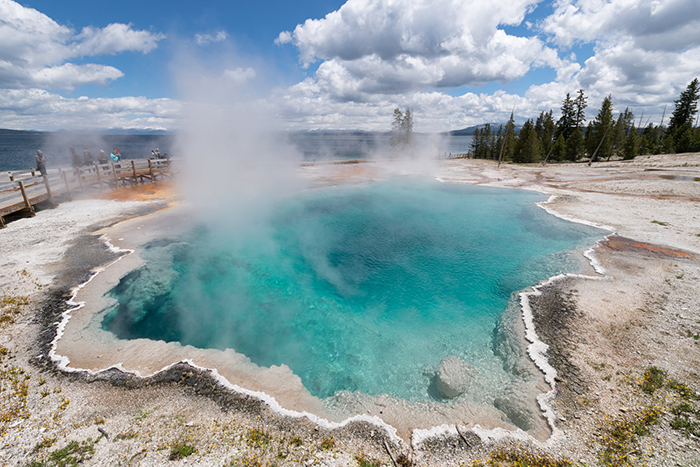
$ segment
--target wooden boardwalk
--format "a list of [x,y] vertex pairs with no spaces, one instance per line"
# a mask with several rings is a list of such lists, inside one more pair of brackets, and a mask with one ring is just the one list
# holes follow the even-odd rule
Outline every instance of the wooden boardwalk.
[[5,227],[4,216],[16,213],[34,216],[34,205],[48,201],[50,205],[56,206],[56,197],[66,197],[71,200],[74,194],[82,194],[90,192],[101,191],[147,182],[156,183],[159,178],[172,176],[170,159],[135,159],[81,167],[76,169],[70,168],[55,168],[47,171],[47,175],[42,177],[35,169],[20,171],[10,171],[0,175],[0,229]]

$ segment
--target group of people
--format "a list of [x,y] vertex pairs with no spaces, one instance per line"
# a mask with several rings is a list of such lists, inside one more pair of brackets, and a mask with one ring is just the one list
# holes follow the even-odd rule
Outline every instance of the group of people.
[[70,149],[72,163],[72,167],[76,169],[82,166],[91,166],[96,162],[100,164],[107,164],[110,160],[118,163],[121,159],[121,154],[119,149],[115,148],[113,150],[109,157],[106,154],[104,150],[100,150],[97,156],[97,160],[94,159],[90,151],[86,148],[83,149],[83,154],[82,158],[72,146]]
[[158,148],[155,148],[157,149],[151,151],[151,159],[169,159],[168,154],[166,153],[162,155],[160,153]]
[[[95,161],[90,151],[86,148],[83,149],[83,156],[81,157],[73,147],[69,148],[71,156],[71,165],[76,170],[83,166],[91,166],[96,163],[101,164],[106,164],[111,161],[116,163],[122,160],[120,149],[114,148],[108,157],[104,150],[100,150]],[[37,169],[42,176],[46,175],[46,162],[48,159],[41,150],[37,150],[35,158]],[[161,155],[158,148],[151,151],[151,159],[168,159],[168,153]]]

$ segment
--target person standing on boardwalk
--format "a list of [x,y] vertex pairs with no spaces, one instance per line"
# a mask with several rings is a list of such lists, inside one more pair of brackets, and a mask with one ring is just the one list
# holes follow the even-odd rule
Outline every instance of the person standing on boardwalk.
[[120,160],[120,150],[116,148],[115,147],[110,155],[110,156],[113,162],[119,162]]
[[71,164],[75,172],[77,173],[77,169],[82,165],[82,161],[80,157],[74,148],[70,147],[69,150],[71,154]]
[[47,175],[46,165],[45,164],[48,158],[44,156],[42,151],[37,149],[35,159],[36,160],[37,170],[41,173],[42,177]]
[[95,163],[94,162],[93,158],[90,152],[87,148],[84,148],[83,153],[84,154],[83,161],[83,165],[87,166],[91,166]]
[[101,164],[106,164],[109,160],[104,150],[100,150],[98,154],[98,163]]

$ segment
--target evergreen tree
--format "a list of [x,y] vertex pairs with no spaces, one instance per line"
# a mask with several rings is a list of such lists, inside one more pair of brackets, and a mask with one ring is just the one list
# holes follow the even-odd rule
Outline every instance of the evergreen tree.
[[623,155],[623,160],[630,160],[635,158],[639,154],[638,139],[637,132],[633,125],[624,142]]
[[515,146],[513,158],[514,161],[520,163],[530,163],[535,162],[541,158],[541,146],[534,126],[532,120],[528,119],[523,125],[518,136]]
[[390,140],[391,147],[395,149],[402,149],[413,146],[413,114],[410,108],[406,108],[405,112],[403,112],[397,107],[394,111],[394,118],[392,124],[392,128]]
[[482,153],[483,153],[481,157],[485,159],[491,159],[494,157],[491,153],[491,141],[492,137],[491,130],[491,126],[488,122],[483,127],[481,136],[482,140],[481,144],[483,145]]
[[568,139],[576,126],[576,113],[574,101],[571,98],[568,92],[562,104],[560,118],[557,123],[557,130],[558,134],[562,134],[564,139]]
[[697,136],[697,130],[693,128],[694,124],[694,117],[697,112],[697,103],[700,96],[700,83],[696,77],[680,95],[679,99],[674,101],[675,107],[674,111],[671,117],[664,144],[664,149],[676,152],[689,152],[698,150],[696,142]]
[[502,141],[503,125],[499,125],[499,128],[497,132],[491,132],[490,151],[490,158],[495,159],[499,156],[500,142]]
[[535,128],[542,149],[542,153],[546,155],[550,152],[554,143],[555,131],[556,127],[553,118],[553,113],[551,109],[549,112],[541,112],[536,121]]
[[620,114],[617,121],[614,126],[613,133],[613,150],[610,155],[611,157],[613,153],[625,152],[626,141],[630,132],[634,125],[634,115],[627,107],[624,112]]
[[576,98],[573,103],[574,109],[574,123],[577,128],[581,128],[586,119],[585,118],[585,109],[587,106],[587,97],[585,97],[583,89],[580,89]]
[[612,113],[612,98],[609,94],[604,99],[597,116],[593,123],[591,137],[595,147],[589,163],[600,158],[608,158],[612,152],[613,144],[612,132],[614,123]]
[[668,129],[668,133],[673,133],[685,126],[692,126],[694,117],[697,112],[697,102],[700,97],[700,83],[696,77],[680,95],[679,99],[674,101],[675,109],[671,117]]
[[471,144],[471,148],[472,156],[475,158],[479,158],[480,151],[481,137],[479,128],[477,127],[474,131],[472,138]]
[[505,128],[501,149],[502,153],[499,162],[506,160],[512,160],[515,147],[515,130],[514,117],[512,112]]
[[556,161],[562,161],[566,159],[566,144],[563,135],[557,137],[552,150],[550,158]]
[[576,161],[582,157],[585,149],[585,142],[584,133],[579,127],[575,127],[572,132],[569,138],[565,141],[566,147],[566,159],[572,161]]

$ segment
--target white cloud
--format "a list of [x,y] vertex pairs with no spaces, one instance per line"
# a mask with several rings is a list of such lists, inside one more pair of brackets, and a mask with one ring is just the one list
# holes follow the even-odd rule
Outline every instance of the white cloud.
[[171,129],[176,126],[181,112],[181,103],[172,99],[148,99],[144,97],[90,98],[83,96],[76,98],[66,98],[54,93],[39,89],[2,89],[0,93],[0,128],[30,128],[40,130],[73,129],[136,128]]
[[550,35],[553,42],[563,47],[569,47],[581,43],[594,44],[594,55],[584,61],[578,70],[573,67],[564,74],[564,69],[560,70],[559,81],[569,84],[569,92],[582,87],[592,98],[589,102],[597,106],[605,95],[611,94],[618,107],[648,108],[660,114],[659,107],[671,103],[692,79],[698,76],[698,64],[700,60],[700,4],[695,0],[561,0],[556,3],[554,12],[541,23],[542,31]]
[[440,88],[482,84],[492,81],[506,82],[520,78],[533,67],[563,65],[556,53],[536,37],[520,37],[507,34],[498,26],[519,24],[539,0],[513,0],[506,2],[486,2],[474,0],[412,0],[401,2],[390,0],[349,0],[341,8],[318,20],[310,19],[296,27],[292,36],[283,31],[275,41],[280,44],[292,40],[299,49],[301,62],[305,66],[322,59],[318,79],[327,82],[328,87],[342,89],[337,98],[344,99],[350,95],[401,92],[434,87]]
[[125,24],[113,23],[102,29],[87,27],[82,30],[80,34],[75,37],[74,54],[82,56],[87,56],[107,54],[114,54],[127,51],[136,51],[146,53],[151,51],[157,47],[157,42],[165,38],[165,35],[158,33],[154,34],[148,31],[142,30],[133,30],[130,24]]
[[233,70],[228,69],[223,72],[223,76],[226,81],[232,84],[241,85],[245,83],[249,80],[255,78],[256,74],[255,69],[249,68],[243,69],[239,67]]
[[32,80],[35,85],[52,89],[73,89],[78,86],[86,84],[105,85],[108,81],[118,79],[124,75],[121,71],[113,67],[93,64],[80,65],[76,65],[69,63],[59,66],[42,68],[33,74]]
[[637,47],[652,50],[678,51],[697,46],[700,41],[700,6],[696,0],[561,0],[556,3],[555,11],[543,23],[542,30],[551,35],[558,44],[568,46],[577,41],[590,42],[604,40],[616,42],[618,38],[632,38]]
[[30,88],[36,86],[47,86],[52,88],[73,89],[84,84],[104,84],[108,81],[121,77],[122,73],[113,67],[89,64],[75,65],[69,62],[72,58],[133,51],[147,53],[155,48],[164,35],[141,30],[134,30],[131,25],[114,23],[102,28],[85,27],[78,35],[68,27],[60,25],[47,16],[34,9],[23,6],[11,0],[0,0],[0,88]]
[[[533,118],[553,108],[556,117],[565,94],[582,88],[589,98],[588,117],[593,118],[604,96],[612,94],[616,113],[629,106],[637,113],[660,115],[664,105],[669,105],[697,74],[700,61],[700,9],[696,0],[556,0],[551,15],[534,25],[524,22],[525,16],[537,6],[537,1],[522,0],[485,2],[438,0],[430,3],[422,0],[349,0],[340,9],[321,19],[308,19],[291,33],[282,32],[274,42],[280,46],[291,41],[298,49],[302,66],[321,61],[314,73],[296,85],[276,93],[269,101],[289,128],[388,130],[392,111],[397,106],[414,106],[417,131],[443,131],[486,121],[505,121],[514,105],[517,119]],[[521,95],[499,91],[489,94],[466,93],[461,96],[449,95],[446,90],[496,81],[515,83],[536,67],[550,67],[557,73],[552,82],[535,82]],[[577,59],[569,47],[582,44],[592,45],[593,55]],[[527,26],[519,36],[502,26]]]
[[195,34],[195,43],[200,46],[204,46],[213,43],[222,42],[228,38],[228,34],[224,31],[219,31],[215,34]]
[[274,44],[279,45],[281,45],[289,43],[293,41],[292,34],[288,31],[282,31],[274,41]]

